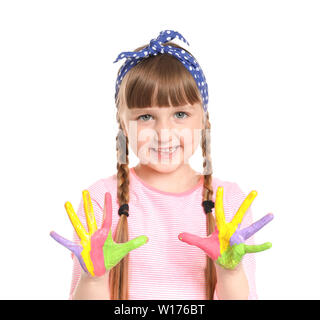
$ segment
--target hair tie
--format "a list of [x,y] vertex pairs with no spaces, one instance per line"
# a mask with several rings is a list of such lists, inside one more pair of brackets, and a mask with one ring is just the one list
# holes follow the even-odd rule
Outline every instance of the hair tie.
[[171,55],[180,61],[193,77],[201,94],[204,112],[206,112],[208,107],[208,88],[205,76],[197,60],[190,54],[184,50],[170,45],[165,46],[163,44],[177,38],[189,45],[188,41],[178,32],[171,30],[163,30],[156,39],[152,39],[147,47],[138,51],[125,51],[120,53],[114,63],[123,58],[127,58],[125,62],[120,69],[116,81],[115,99],[117,96],[120,84],[126,73],[143,59],[149,56],[166,53]]
[[122,214],[125,214],[128,218],[129,214],[128,212],[129,208],[128,204],[122,204],[119,208],[118,213],[120,217]]
[[202,205],[206,214],[209,214],[207,213],[212,212],[212,208],[214,208],[214,202],[211,200],[206,200],[202,202]]

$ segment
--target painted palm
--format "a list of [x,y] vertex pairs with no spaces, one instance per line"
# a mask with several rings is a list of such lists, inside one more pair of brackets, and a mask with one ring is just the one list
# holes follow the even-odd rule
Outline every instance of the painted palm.
[[270,213],[266,215],[261,219],[247,227],[241,230],[240,227],[241,223],[246,212],[249,208],[257,195],[257,191],[251,191],[245,199],[234,216],[231,222],[226,222],[223,205],[223,187],[218,187],[217,189],[215,203],[215,212],[216,222],[215,231],[209,236],[204,238],[185,232],[179,234],[178,238],[182,241],[200,248],[219,265],[226,269],[234,269],[240,262],[245,254],[260,252],[268,249],[272,246],[270,242],[267,242],[260,245],[246,245],[244,242],[273,219],[273,214]]
[[61,236],[54,231],[50,232],[51,237],[68,249],[73,252],[78,259],[81,266],[84,271],[89,273],[93,276],[101,276],[108,270],[109,270],[119,263],[121,259],[125,257],[130,251],[135,249],[146,243],[148,240],[147,236],[139,236],[125,243],[115,243],[112,238],[111,226],[112,224],[112,201],[110,193],[105,193],[105,199],[103,217],[103,222],[101,227],[99,230],[97,227],[90,195],[88,191],[84,190],[82,194],[85,214],[88,228],[88,233],[85,229],[75,212],[70,202],[66,202],[65,207],[71,222],[76,232],[80,239],[80,244],[75,243]]

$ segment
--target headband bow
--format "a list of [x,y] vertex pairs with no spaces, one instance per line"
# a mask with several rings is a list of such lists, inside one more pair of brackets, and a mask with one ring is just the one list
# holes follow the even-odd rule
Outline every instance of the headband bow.
[[177,37],[189,45],[186,39],[178,32],[171,30],[165,30],[160,32],[159,36],[155,39],[152,39],[147,47],[139,51],[127,52],[121,52],[113,63],[124,58],[127,58],[125,62],[120,69],[117,78],[115,89],[116,89],[115,98],[116,98],[122,80],[126,73],[143,59],[149,56],[166,53],[170,54],[174,57],[181,61],[193,77],[201,94],[204,111],[206,112],[208,107],[208,88],[205,76],[200,66],[195,58],[183,49],[177,48],[169,45],[167,46],[161,45]]

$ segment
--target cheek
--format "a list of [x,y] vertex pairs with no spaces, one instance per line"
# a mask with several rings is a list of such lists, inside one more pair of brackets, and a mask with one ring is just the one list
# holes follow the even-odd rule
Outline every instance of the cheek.
[[150,129],[142,128],[138,126],[137,125],[136,130],[131,130],[129,137],[129,142],[130,146],[135,154],[138,155],[138,153],[144,150],[147,150],[149,145],[152,138],[152,132]]
[[197,129],[199,128],[195,129],[193,137],[193,145],[195,149],[200,143],[202,134],[202,133],[201,129]]
[[193,133],[192,138],[193,150],[195,150],[197,148],[201,141],[202,131],[202,119],[199,115],[192,124],[192,128]]
[[137,131],[137,143],[138,149],[139,149],[149,144],[152,139],[152,135],[154,134],[152,129],[148,128],[141,127],[139,128],[138,126]]
[[194,151],[197,147],[199,144],[201,140],[201,127],[191,127],[191,126],[187,128],[180,132],[180,144],[186,149],[188,149]]

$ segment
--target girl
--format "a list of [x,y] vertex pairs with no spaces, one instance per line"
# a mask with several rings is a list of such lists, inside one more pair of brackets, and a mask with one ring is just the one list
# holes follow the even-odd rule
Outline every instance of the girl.
[[[208,90],[204,75],[196,59],[185,49],[170,41],[177,37],[187,43],[180,33],[170,30],[165,30],[148,44],[138,48],[132,52],[122,52],[115,62],[122,58],[127,57],[126,61],[119,71],[116,83],[116,92],[117,120],[119,124],[119,132],[117,136],[117,174],[93,183],[88,189],[97,223],[100,228],[105,217],[105,210],[111,210],[112,220],[112,238],[117,243],[124,243],[131,239],[144,235],[148,237],[148,241],[137,246],[120,260],[116,265],[100,277],[93,277],[82,268],[78,260],[73,253],[73,273],[70,294],[70,299],[246,299],[256,299],[255,272],[255,264],[254,255],[245,255],[240,263],[232,270],[211,257],[207,249],[196,244],[199,239],[218,234],[213,213],[218,186],[223,187],[223,201],[225,220],[230,221],[246,197],[236,183],[221,180],[212,174],[212,165],[210,153],[210,127],[208,107]],[[192,169],[188,162],[201,140],[204,172],[201,174]],[[140,160],[137,166],[129,168],[128,144]],[[83,208],[86,204],[81,200],[77,213],[83,226],[86,226],[86,217]],[[248,227],[252,222],[252,211],[248,209],[240,227]],[[81,243],[75,231],[72,239],[79,245]],[[105,203],[106,192],[111,195],[110,203]],[[249,246],[254,244],[252,236],[248,241]]]

